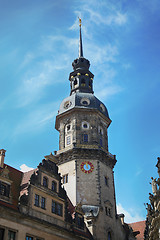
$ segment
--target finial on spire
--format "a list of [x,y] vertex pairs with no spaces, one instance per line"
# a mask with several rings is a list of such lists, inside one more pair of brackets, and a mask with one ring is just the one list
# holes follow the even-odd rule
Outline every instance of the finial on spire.
[[79,18],[79,25],[81,28],[81,18]]
[[81,27],[81,18],[79,18],[79,22],[80,32],[79,47],[79,57],[83,57],[83,53],[82,40]]

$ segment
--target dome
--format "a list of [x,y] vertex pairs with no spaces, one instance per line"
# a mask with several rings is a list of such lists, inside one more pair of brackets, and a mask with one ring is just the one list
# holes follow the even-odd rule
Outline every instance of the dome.
[[70,110],[74,108],[89,109],[96,109],[98,110],[107,117],[109,118],[108,110],[107,109],[103,103],[91,93],[86,93],[78,92],[64,99],[61,104],[59,110],[59,114],[61,114]]

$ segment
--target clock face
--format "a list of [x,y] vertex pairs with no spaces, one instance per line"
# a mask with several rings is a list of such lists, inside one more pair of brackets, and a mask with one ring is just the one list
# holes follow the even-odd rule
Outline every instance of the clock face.
[[81,170],[85,173],[91,173],[94,169],[94,168],[93,164],[89,161],[84,161],[86,162],[82,162],[81,166]]

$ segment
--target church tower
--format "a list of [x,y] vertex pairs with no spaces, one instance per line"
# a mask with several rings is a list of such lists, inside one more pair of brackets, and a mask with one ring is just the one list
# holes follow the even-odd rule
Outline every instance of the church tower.
[[115,193],[113,168],[116,162],[116,156],[109,153],[108,146],[108,128],[111,122],[106,106],[97,98],[95,96],[93,90],[93,81],[94,75],[89,71],[90,63],[83,55],[81,27],[81,19],[80,22],[79,57],[72,62],[73,70],[69,75],[70,87],[71,87],[70,96],[64,99],[61,104],[56,119],[56,128],[59,132],[59,151],[57,151],[55,156],[59,166],[59,171],[62,175],[63,185],[70,199],[74,205],[80,204],[85,214],[84,216],[87,226],[95,239],[101,240],[106,239],[124,239],[117,235],[117,219]]

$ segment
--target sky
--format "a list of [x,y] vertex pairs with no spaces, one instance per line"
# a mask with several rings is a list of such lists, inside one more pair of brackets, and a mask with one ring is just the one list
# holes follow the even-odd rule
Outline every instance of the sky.
[[124,212],[126,222],[133,222],[145,219],[146,213],[144,203],[148,202],[148,193],[151,192],[150,177],[158,177],[156,166],[157,158],[160,154],[160,137],[159,133],[160,115],[160,63],[159,59],[160,53],[160,0],[87,0],[61,0],[57,1],[49,0],[13,0],[0,0],[0,114],[0,148],[7,149],[5,162],[14,167],[26,171],[31,168],[36,168],[39,163],[45,156],[58,149],[58,133],[55,129],[55,118],[61,101],[70,94],[69,75],[72,70],[72,61],[78,57],[78,42],[79,34],[78,17],[82,18],[83,51],[85,56],[91,63],[90,71],[94,74],[94,94],[106,105],[112,122],[109,128],[109,151],[116,155],[117,163],[114,170],[115,178],[116,200],[119,213]]

